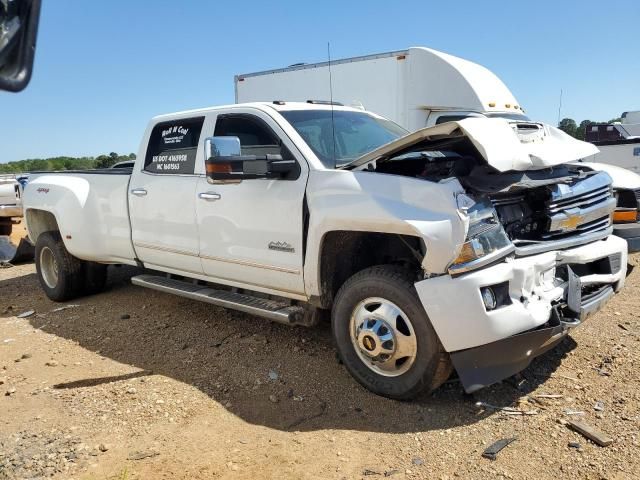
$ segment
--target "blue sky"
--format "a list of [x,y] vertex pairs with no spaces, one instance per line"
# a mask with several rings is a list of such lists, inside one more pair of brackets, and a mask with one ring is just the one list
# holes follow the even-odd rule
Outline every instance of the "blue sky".
[[636,61],[639,49],[640,2],[636,0],[598,1],[426,1],[252,1],[233,2],[176,0],[43,0],[34,75],[28,88],[20,94],[0,93],[0,162],[58,155],[96,155],[110,152],[127,153],[137,151],[146,122],[155,114],[234,102],[233,75],[305,62],[326,60],[326,42],[330,41],[333,59],[425,45],[483,64],[501,77],[533,119],[556,124],[560,88],[564,90],[562,115],[577,119],[608,120],[626,110],[640,109],[640,62]]

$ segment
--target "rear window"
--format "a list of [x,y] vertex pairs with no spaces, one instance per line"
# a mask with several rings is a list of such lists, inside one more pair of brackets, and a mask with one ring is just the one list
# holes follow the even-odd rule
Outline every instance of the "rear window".
[[157,124],[153,129],[150,137],[145,160],[144,170],[155,174],[193,174],[194,171],[198,144],[205,116],[196,118],[182,119]]

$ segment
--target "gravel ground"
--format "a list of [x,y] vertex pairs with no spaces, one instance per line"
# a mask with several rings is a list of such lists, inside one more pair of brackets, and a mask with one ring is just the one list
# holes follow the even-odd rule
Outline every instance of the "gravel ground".
[[[630,274],[626,288],[555,349],[533,363],[523,374],[472,395],[465,395],[459,383],[452,379],[435,393],[412,402],[399,402],[377,397],[361,388],[336,360],[328,327],[288,328],[246,315],[131,286],[128,280],[135,270],[112,267],[107,292],[63,305],[48,301],[39,287],[32,263],[0,270],[0,479],[57,477],[66,479],[219,478],[373,479],[380,478],[637,479],[640,475],[640,369],[638,343],[640,336],[640,268]],[[567,421],[580,419],[614,438],[612,445],[601,448],[567,427]],[[492,460],[481,457],[484,449],[498,439],[518,437]],[[476,402],[533,413],[514,415]],[[21,319],[20,313],[35,312]]]

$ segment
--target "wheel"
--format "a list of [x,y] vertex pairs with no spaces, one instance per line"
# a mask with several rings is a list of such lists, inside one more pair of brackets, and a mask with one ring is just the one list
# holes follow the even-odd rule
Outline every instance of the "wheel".
[[0,223],[0,235],[6,236],[10,236],[12,232],[12,224],[10,223]]
[[107,265],[94,262],[83,261],[82,264],[85,281],[84,288],[84,293],[90,295],[99,293],[103,291],[106,284],[107,276]]
[[84,278],[82,266],[82,261],[72,256],[66,249],[58,232],[49,231],[41,234],[36,241],[35,256],[36,270],[40,283],[48,298],[58,302],[65,301],[79,296],[83,293]]
[[340,359],[354,378],[366,388],[377,394],[394,399],[410,399],[422,392],[434,390],[448,378],[451,372],[451,363],[438,338],[420,301],[410,276],[403,270],[393,266],[382,265],[366,269],[352,276],[340,289],[335,300],[332,313],[332,329]]

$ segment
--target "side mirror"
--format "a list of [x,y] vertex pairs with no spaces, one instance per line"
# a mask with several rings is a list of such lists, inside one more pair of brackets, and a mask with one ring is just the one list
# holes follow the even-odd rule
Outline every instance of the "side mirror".
[[41,0],[0,0],[0,90],[4,90],[16,92],[23,90],[29,83],[31,76],[35,52],[37,32],[40,12]]
[[293,160],[284,160],[280,154],[250,155],[242,155],[239,137],[229,136],[221,136],[219,137],[209,137],[205,139],[205,157],[206,171],[209,183],[219,184],[224,183],[239,183],[243,180],[252,179],[276,179],[284,177],[298,168],[297,162]]

